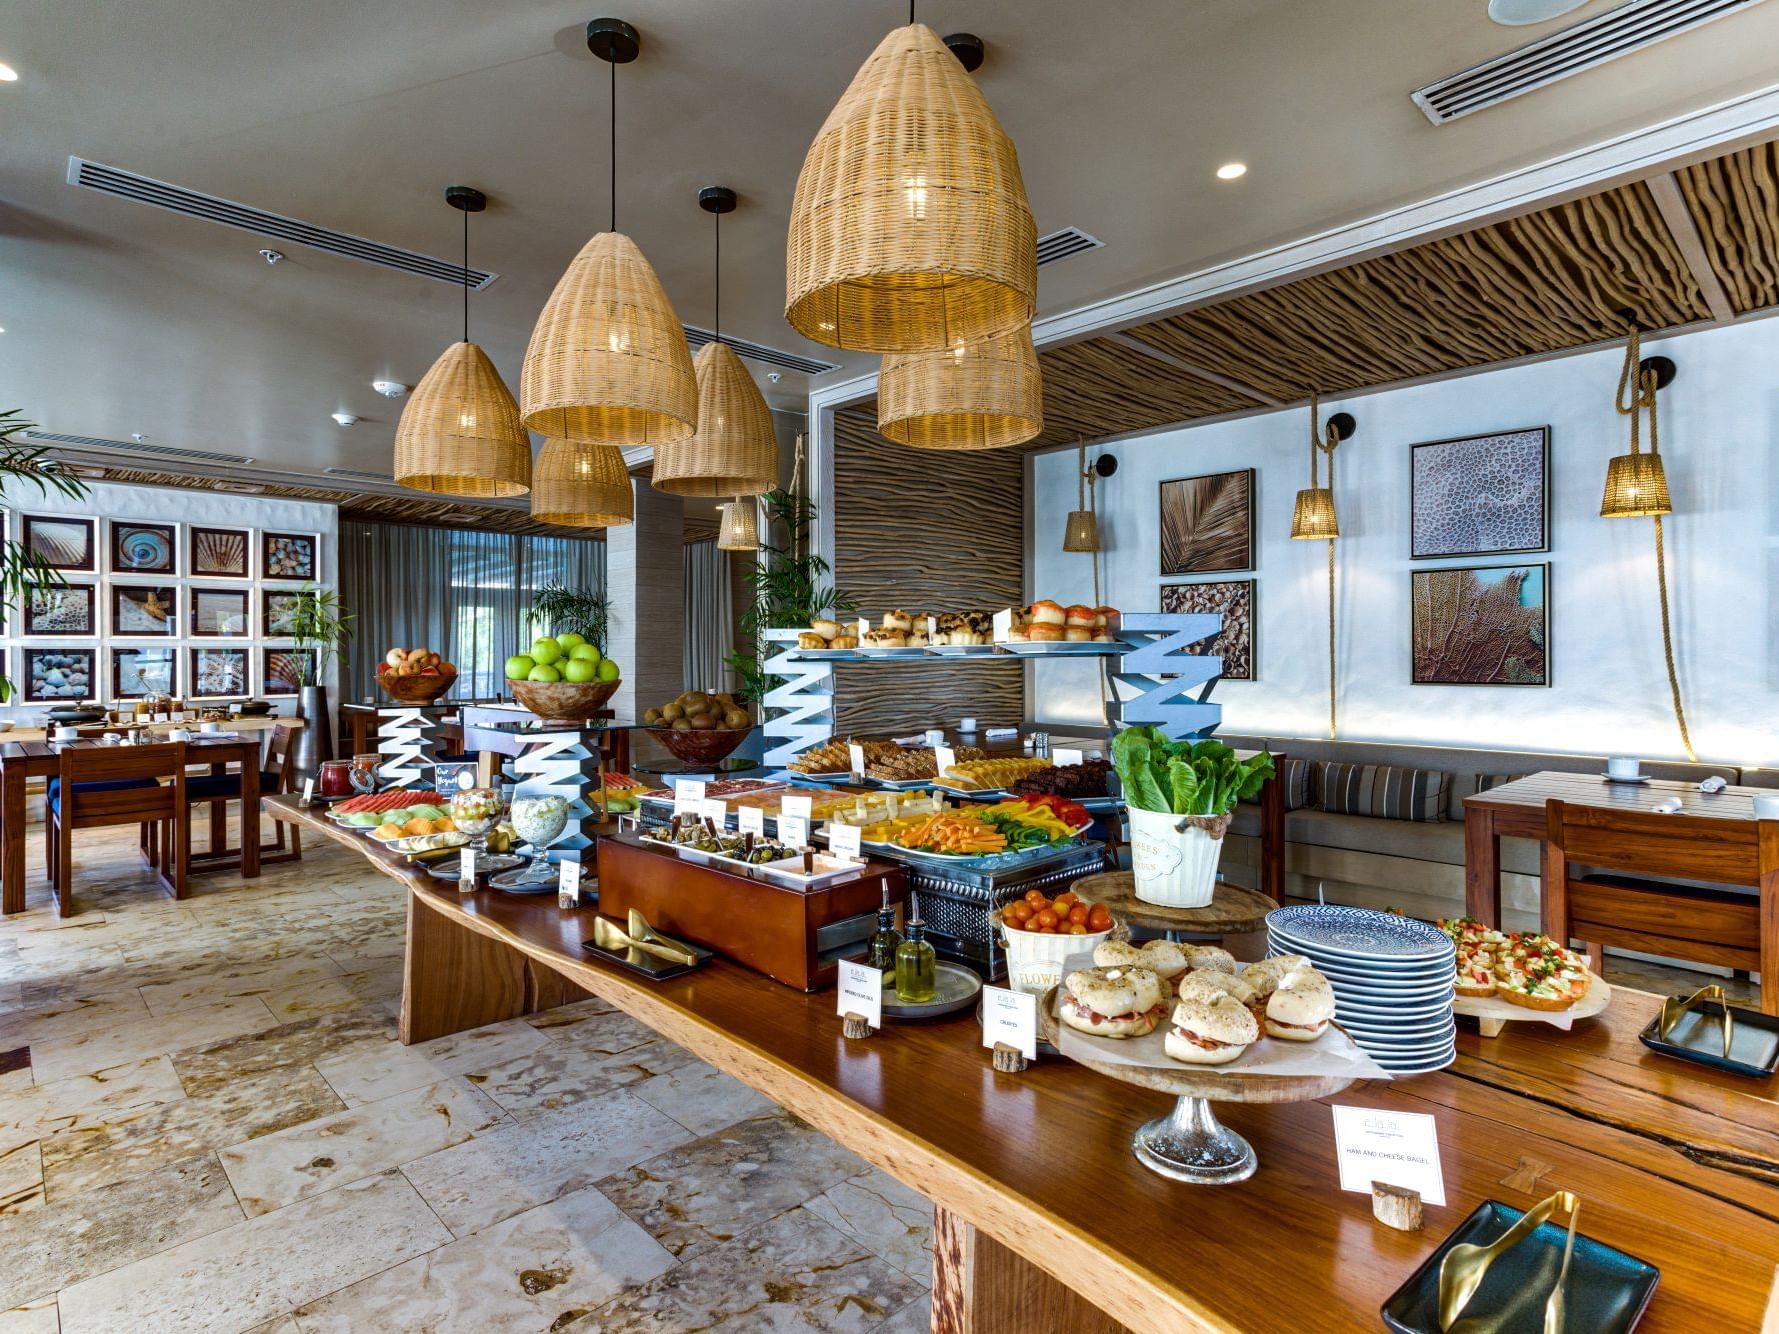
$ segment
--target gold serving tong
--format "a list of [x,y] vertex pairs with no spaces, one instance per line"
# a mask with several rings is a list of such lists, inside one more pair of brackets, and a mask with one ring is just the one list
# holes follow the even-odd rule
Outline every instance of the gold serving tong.
[[1667,1039],[1671,1030],[1683,1015],[1702,1000],[1715,1000],[1720,1005],[1722,1033],[1722,1055],[1727,1060],[1730,1055],[1733,1037],[1733,1020],[1729,1003],[1720,984],[1711,984],[1701,988],[1683,1002],[1671,997],[1664,998],[1658,1025],[1658,1034],[1661,1039]]
[[1579,1217],[1579,1199],[1569,1191],[1558,1191],[1527,1211],[1504,1235],[1487,1246],[1463,1242],[1452,1247],[1441,1263],[1438,1288],[1440,1329],[1455,1334],[1482,1334],[1497,1327],[1494,1319],[1473,1318],[1456,1327],[1456,1322],[1495,1260],[1540,1227],[1558,1207],[1569,1212],[1569,1226],[1561,1268],[1545,1309],[1544,1334],[1562,1334],[1564,1314],[1563,1290]]
[[628,951],[628,960],[634,964],[643,963],[640,955],[645,954],[689,966],[697,964],[698,955],[690,946],[656,932],[639,911],[631,909],[628,915],[628,931],[603,915],[595,917],[595,945],[611,952]]

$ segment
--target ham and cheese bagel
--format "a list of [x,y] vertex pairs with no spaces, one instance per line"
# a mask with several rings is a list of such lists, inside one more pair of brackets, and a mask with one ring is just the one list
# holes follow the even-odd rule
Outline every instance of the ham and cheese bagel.
[[1271,994],[1266,1004],[1264,1025],[1267,1035],[1276,1039],[1295,1041],[1311,1041],[1320,1036],[1334,1015],[1336,998],[1326,978],[1313,968],[1305,967],[1286,973]]
[[1143,966],[1142,950],[1127,941],[1117,940],[1108,940],[1097,945],[1093,953],[1093,962],[1096,967],[1114,967]]
[[1312,966],[1308,957],[1297,954],[1289,954],[1271,957],[1249,965],[1241,974],[1253,989],[1258,999],[1264,1002],[1277,987],[1284,976],[1295,969]]
[[1162,939],[1155,939],[1143,942],[1139,952],[1139,964],[1155,972],[1165,985],[1174,985],[1189,968],[1189,953],[1175,942]]
[[1179,980],[1178,996],[1181,1001],[1207,1001],[1218,996],[1229,996],[1245,1006],[1253,1006],[1255,999],[1253,989],[1240,975],[1220,973],[1206,970],[1187,974]]
[[1121,1038],[1146,1035],[1154,1030],[1165,1011],[1159,979],[1151,970],[1135,966],[1083,969],[1067,974],[1059,1004],[1059,1018],[1070,1027],[1095,1036]]
[[1248,1008],[1231,995],[1219,994],[1208,1000],[1181,1000],[1173,1012],[1171,1027],[1164,1040],[1165,1053],[1172,1059],[1188,1064],[1221,1065],[1236,1060],[1259,1036],[1259,1028]]
[[1182,947],[1188,968],[1191,972],[1205,971],[1232,974],[1237,971],[1236,961],[1230,952],[1218,946],[1202,945],[1187,945]]

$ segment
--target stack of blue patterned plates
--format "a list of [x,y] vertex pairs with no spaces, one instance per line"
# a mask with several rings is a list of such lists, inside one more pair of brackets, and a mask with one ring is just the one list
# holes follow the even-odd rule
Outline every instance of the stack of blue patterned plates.
[[1440,929],[1420,920],[1359,908],[1329,905],[1294,905],[1273,910],[1266,916],[1270,954],[1304,954],[1329,980],[1336,996],[1336,1020],[1378,1064],[1398,1077],[1442,1069],[1455,1058],[1454,982],[1456,957],[1452,942]]

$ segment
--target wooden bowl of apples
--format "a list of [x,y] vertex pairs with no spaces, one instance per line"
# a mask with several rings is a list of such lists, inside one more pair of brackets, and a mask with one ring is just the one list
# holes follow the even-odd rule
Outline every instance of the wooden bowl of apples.
[[446,693],[455,682],[457,673],[454,664],[443,661],[440,655],[424,647],[410,650],[392,649],[386,655],[377,678],[382,688],[396,700],[406,703],[430,703]]

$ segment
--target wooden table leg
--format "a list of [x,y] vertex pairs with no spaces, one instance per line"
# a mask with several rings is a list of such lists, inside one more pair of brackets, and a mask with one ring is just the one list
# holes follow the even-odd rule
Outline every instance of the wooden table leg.
[[1485,808],[1467,805],[1465,815],[1465,854],[1466,914],[1491,927],[1500,925],[1500,839],[1495,829],[1493,812]]
[[931,1329],[936,1334],[1066,1334],[1128,1334],[1128,1327],[1110,1318],[1097,1306],[1038,1267],[943,1208],[935,1208]]
[[[226,800],[218,800],[208,803],[209,843],[209,857],[219,859],[227,855],[226,830]],[[225,776],[227,772],[227,763],[213,763],[208,766],[209,777]],[[243,817],[243,826],[247,823]]]
[[1285,755],[1274,754],[1275,775],[1264,783],[1259,795],[1261,846],[1261,890],[1276,902],[1283,904],[1286,864]]
[[241,851],[241,872],[244,878],[258,877],[261,873],[260,802],[260,773],[258,752],[254,751],[244,756],[241,762],[241,828],[239,832],[239,843]]
[[0,771],[0,906],[6,914],[22,912],[26,905],[26,851],[25,778],[22,764],[9,764]]

